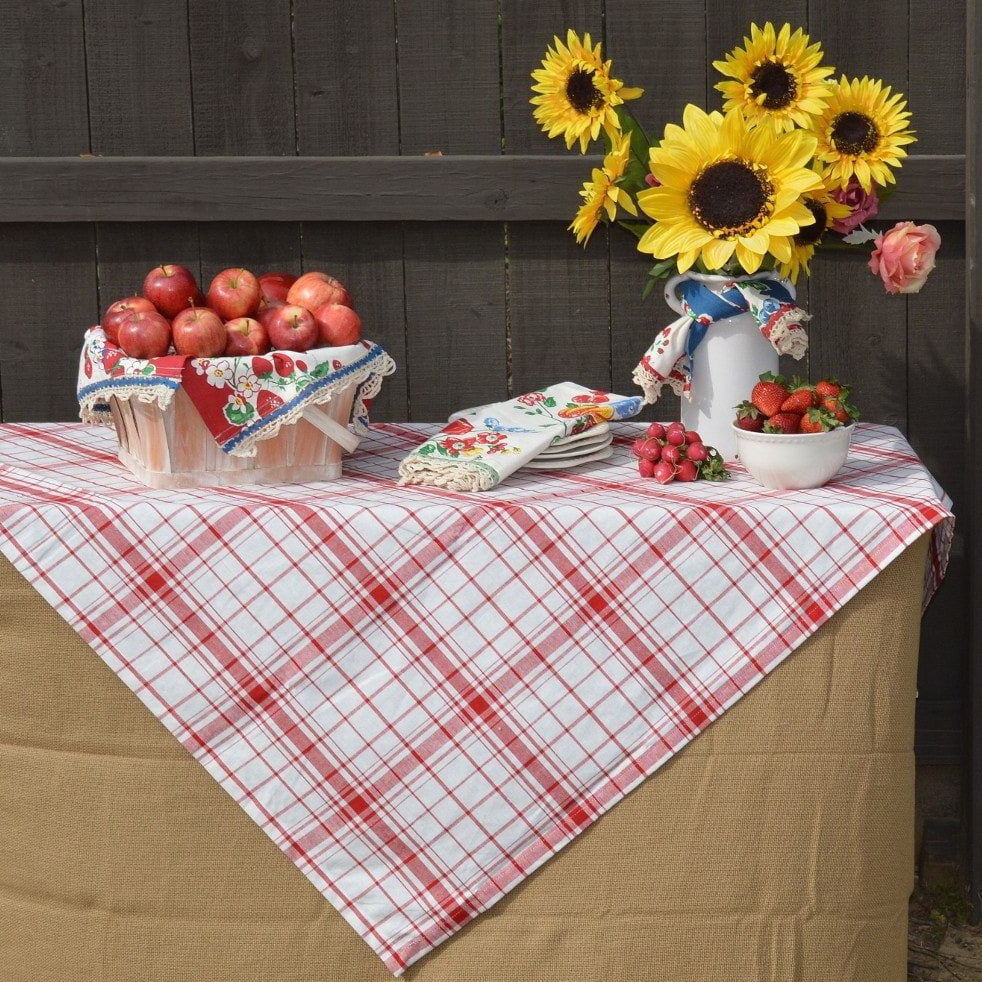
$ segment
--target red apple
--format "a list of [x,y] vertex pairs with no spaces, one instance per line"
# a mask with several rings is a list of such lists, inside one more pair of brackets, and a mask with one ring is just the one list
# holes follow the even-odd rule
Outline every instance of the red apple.
[[129,314],[118,327],[119,345],[127,356],[138,358],[152,358],[161,357],[167,354],[171,344],[171,326],[165,317],[156,311],[138,311]]
[[261,275],[258,279],[262,295],[265,299],[285,302],[290,288],[298,278],[292,274],[284,272],[274,272]]
[[329,303],[317,308],[314,315],[319,331],[321,343],[325,346],[336,347],[349,345],[357,343],[361,337],[361,323],[359,315],[349,307],[338,303]]
[[269,341],[266,329],[257,319],[243,317],[225,323],[226,339],[225,355],[234,356],[252,356],[265,354],[269,349]]
[[253,316],[258,310],[261,298],[259,282],[250,271],[240,268],[229,268],[216,275],[210,285],[207,296],[207,305],[226,321],[247,316]]
[[352,300],[346,288],[337,279],[322,272],[309,272],[300,277],[290,288],[286,299],[288,304],[298,304],[312,311],[329,303],[339,303],[352,307]]
[[267,331],[270,342],[274,348],[290,351],[304,352],[318,345],[320,335],[317,323],[308,309],[297,305],[285,305],[275,310],[268,320]]
[[186,267],[173,264],[164,264],[151,270],[144,279],[143,292],[144,297],[151,301],[159,312],[167,317],[172,317],[196,301],[200,295],[200,291],[193,275]]
[[178,313],[172,322],[173,344],[178,353],[185,356],[198,358],[215,357],[224,353],[227,339],[224,325],[220,317],[212,310],[206,307],[192,307]]
[[123,320],[131,313],[141,311],[156,312],[156,309],[151,301],[141,296],[132,296],[114,302],[107,308],[101,322],[101,326],[110,342],[118,345],[118,329]]

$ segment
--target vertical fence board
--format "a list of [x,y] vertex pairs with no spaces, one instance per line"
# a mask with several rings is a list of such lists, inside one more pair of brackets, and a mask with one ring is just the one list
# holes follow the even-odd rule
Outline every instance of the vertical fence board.
[[[405,302],[409,367],[409,402],[413,419],[441,419],[457,407],[502,399],[507,387],[504,233],[501,224],[408,223],[404,229]],[[493,153],[501,150],[497,8],[480,0],[463,0],[451,5],[429,0],[398,6],[400,122],[401,152]]]
[[[89,119],[93,152],[108,155],[192,155],[194,150],[187,10],[161,0],[146,0],[135,6],[119,0],[87,0],[85,41],[90,99]],[[146,271],[161,262],[179,262],[200,276],[200,254],[197,227],[190,223],[147,225],[123,223],[102,223],[95,225],[100,309],[122,296],[140,292]]]
[[[908,107],[914,115],[913,123],[919,142],[907,148],[909,152],[937,154],[963,152],[965,145],[965,87],[962,83],[965,77],[965,0],[947,0],[941,5],[909,0],[909,78],[907,82]],[[943,64],[944,70],[939,72],[939,63]],[[899,87],[901,80],[897,79],[894,85]]]
[[[3,354],[0,387],[3,420],[76,419],[75,378],[82,332],[96,315],[94,235],[90,225],[7,225],[0,236],[0,348]],[[73,2],[45,2],[6,5],[0,37],[0,59],[6,75],[0,91],[0,153],[7,155],[71,155],[89,152],[82,7],[80,0]],[[62,327],[54,335],[51,325]]]
[[[605,229],[596,230],[586,251],[576,245],[564,222],[512,222],[507,228],[507,282],[512,391],[519,393],[564,379],[604,388],[610,385],[609,279]],[[532,117],[530,71],[538,66],[554,34],[564,38],[568,26],[581,34],[588,30],[596,41],[601,38],[602,14],[599,0],[529,4],[518,0],[504,0],[502,7],[502,56],[504,148],[507,153],[567,153],[563,139],[549,140]],[[571,220],[581,200],[571,187],[568,208]],[[589,166],[583,165],[584,180],[589,177]]]
[[[398,97],[396,68],[395,6],[392,0],[360,0],[357,13],[326,6],[318,0],[295,0],[294,32],[299,153],[304,154],[398,154]],[[433,77],[418,82],[426,91],[440,83]]]
[[943,239],[936,268],[921,293],[909,299],[907,378],[909,393],[908,438],[925,463],[952,498],[958,519],[947,578],[923,617],[921,632],[923,657],[919,667],[918,694],[923,703],[945,708],[939,716],[948,735],[944,742],[957,744],[963,727],[965,658],[968,647],[968,627],[965,615],[968,605],[967,522],[971,508],[964,477],[965,432],[961,424],[967,410],[967,390],[964,331],[965,225],[952,222],[938,225]]
[[[907,305],[904,296],[885,296],[882,284],[866,267],[865,252],[818,255],[814,264],[809,299],[814,318],[809,330],[811,376],[816,379],[832,371],[842,376],[851,373],[856,401],[868,418],[907,429],[906,363],[907,333]],[[875,75],[904,88],[907,78],[908,24],[887,4],[863,5],[863,29],[858,31],[854,8],[834,0],[809,0],[809,28],[814,39],[822,41],[828,63],[836,66],[837,75]]]
[[233,4],[217,0],[196,0],[188,5],[195,153],[202,155],[293,155],[296,150],[290,8],[277,0],[238,0]]
[[[608,57],[612,58],[616,77],[646,90],[643,98],[629,105],[652,142],[660,137],[667,121],[680,121],[685,104],[691,102],[701,106],[706,103],[706,14],[704,0],[666,0],[659,4],[656,22],[649,7],[626,0],[606,0],[606,47]],[[634,391],[630,379],[632,370],[661,327],[676,317],[663,301],[660,285],[642,305],[641,294],[652,259],[638,252],[634,236],[621,229],[610,230],[611,335],[613,388],[620,392]],[[678,418],[678,399],[667,390],[651,412],[661,419]]]
[[[361,5],[359,16],[325,18],[323,5],[312,0],[295,0],[294,32],[299,153],[309,155],[398,154],[400,149],[395,24],[395,7],[390,0],[369,0]],[[362,321],[365,336],[383,346],[397,362],[398,373],[386,380],[371,413],[375,419],[405,419],[409,416],[403,264],[403,229],[398,223],[361,223],[307,222],[302,225],[302,259],[305,270],[321,269],[341,279],[351,291]]]
[[403,304],[403,237],[401,227],[395,223],[313,223],[305,226],[304,261],[307,268],[328,270],[343,281],[350,290],[362,321],[365,336],[381,345],[396,361],[397,373],[385,380],[380,394],[372,406],[372,418],[378,420],[405,420],[410,413],[407,402],[408,370],[405,354],[406,343]]

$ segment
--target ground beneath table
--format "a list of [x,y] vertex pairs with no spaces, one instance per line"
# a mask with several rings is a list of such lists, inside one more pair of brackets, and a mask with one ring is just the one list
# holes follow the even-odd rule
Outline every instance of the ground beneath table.
[[952,898],[917,890],[911,900],[908,945],[908,982],[982,982],[982,926],[964,923],[967,901],[952,903]]

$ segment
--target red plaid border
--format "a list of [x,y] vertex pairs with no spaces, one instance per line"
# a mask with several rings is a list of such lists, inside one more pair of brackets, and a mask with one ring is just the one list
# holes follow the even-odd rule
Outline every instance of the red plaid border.
[[113,434],[75,424],[0,426],[0,549],[313,882],[396,974],[504,895],[717,718],[922,533],[936,529],[925,597],[943,577],[953,523],[949,503],[896,429],[860,425],[846,467],[825,489],[792,493],[761,490],[736,468],[731,482],[661,485],[639,479],[627,447],[640,425],[618,424],[615,457],[571,472],[517,475],[493,492],[474,495],[396,485],[396,464],[434,427],[390,424],[379,428],[347,463],[345,479],[328,485],[153,491],[135,486],[115,459]]

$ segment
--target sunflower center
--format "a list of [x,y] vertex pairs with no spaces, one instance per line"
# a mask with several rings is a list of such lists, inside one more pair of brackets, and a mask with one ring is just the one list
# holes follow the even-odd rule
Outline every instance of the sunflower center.
[[568,77],[565,90],[567,98],[571,106],[579,113],[586,114],[592,109],[600,108],[604,102],[603,95],[594,85],[594,71],[582,68],[576,68]]
[[867,115],[857,112],[850,111],[839,114],[833,121],[831,131],[831,139],[839,153],[854,155],[869,153],[876,149],[879,141],[879,133],[873,121]]
[[780,110],[790,105],[797,95],[797,82],[793,74],[782,64],[772,61],[765,61],[754,69],[751,75],[750,92],[757,101],[763,96],[762,106],[768,110]]
[[814,224],[802,226],[799,231],[794,237],[795,244],[801,246],[808,246],[817,245],[822,238],[827,226],[828,214],[824,205],[812,198],[806,198],[802,201],[814,217]]
[[710,164],[699,173],[689,188],[688,203],[694,217],[702,226],[716,235],[725,238],[748,233],[763,224],[771,213],[773,188],[764,169],[740,160],[728,160]]

